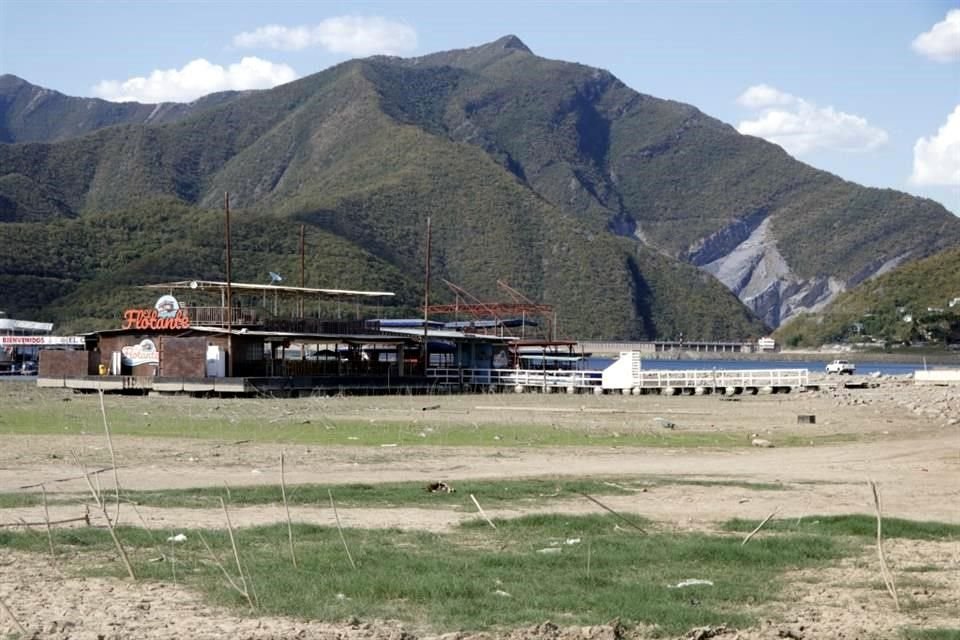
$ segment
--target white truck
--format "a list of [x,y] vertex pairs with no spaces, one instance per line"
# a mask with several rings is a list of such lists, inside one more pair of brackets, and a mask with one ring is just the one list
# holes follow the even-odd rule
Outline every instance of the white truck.
[[855,371],[855,365],[847,360],[837,359],[827,364],[825,370],[827,374],[852,375]]

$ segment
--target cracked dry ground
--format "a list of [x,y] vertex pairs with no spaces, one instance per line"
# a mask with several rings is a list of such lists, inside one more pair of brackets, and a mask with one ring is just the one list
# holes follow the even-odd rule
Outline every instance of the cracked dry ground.
[[[855,435],[840,443],[768,448],[520,447],[319,447],[257,443],[236,444],[199,439],[114,436],[121,482],[128,490],[279,483],[279,452],[287,453],[287,483],[421,482],[554,476],[656,476],[664,480],[640,494],[604,497],[604,503],[619,511],[640,514],[676,531],[713,531],[722,520],[734,517],[761,519],[776,508],[781,519],[816,514],[872,513],[873,503],[864,479],[876,479],[882,490],[885,516],[960,523],[960,429],[954,419],[960,412],[960,389],[926,389],[888,383],[876,389],[746,398],[736,404],[708,398],[535,397],[442,397],[441,408],[426,416],[415,399],[368,398],[274,401],[269,410],[300,415],[355,416],[464,424],[487,418],[480,406],[497,402],[503,421],[581,424],[583,429],[655,429],[654,417],[666,417],[682,430],[761,435],[772,442],[798,432],[797,414],[817,414],[817,424],[803,426],[811,436],[839,433]],[[257,616],[210,606],[182,585],[79,576],[67,553],[55,563],[45,556],[4,550],[0,552],[0,596],[32,638],[336,638],[346,640],[441,636],[445,630],[407,628],[393,621],[357,620],[337,623]],[[960,597],[960,543],[894,539],[884,544],[905,605],[898,613],[881,585],[875,548],[866,544],[861,554],[825,569],[788,573],[785,595],[762,610],[759,626],[749,629],[690,629],[689,638],[892,638],[905,628],[957,627]],[[78,450],[96,463],[108,460],[100,433],[69,436],[4,436],[0,460],[0,492],[43,481],[63,494],[80,494],[86,489],[77,476],[68,452]],[[444,531],[477,514],[450,508],[345,508],[338,513],[345,527],[387,527]],[[446,633],[447,638],[576,639],[655,636],[643,626],[625,629],[614,623],[575,628],[556,621],[488,634]],[[140,507],[138,515],[124,506],[122,520],[168,532],[178,527],[222,527],[222,513],[217,510]],[[512,517],[532,512],[595,513],[599,507],[583,500],[559,500],[543,504],[487,510],[490,517]],[[231,516],[238,527],[283,521],[282,504],[233,508]],[[669,478],[780,483],[782,490],[770,491],[728,485],[708,486],[670,484]],[[293,519],[332,526],[334,514],[327,508],[296,506]],[[0,523],[43,520],[42,510],[31,508],[0,509]],[[53,520],[78,516],[79,505],[63,504],[50,508]],[[0,611],[0,637],[17,631],[11,619]],[[242,412],[242,400],[225,405]],[[610,413],[588,413],[592,407]]]

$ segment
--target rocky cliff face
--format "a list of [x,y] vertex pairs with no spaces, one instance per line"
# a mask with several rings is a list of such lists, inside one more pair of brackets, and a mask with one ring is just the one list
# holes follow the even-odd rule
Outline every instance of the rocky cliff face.
[[909,258],[908,252],[886,261],[877,261],[862,269],[847,281],[832,276],[800,277],[795,274],[778,249],[776,240],[771,231],[771,219],[764,208],[738,220],[694,245],[689,254],[690,261],[716,277],[744,303],[771,327],[779,326],[800,313],[820,311],[840,293],[864,281],[886,273]]

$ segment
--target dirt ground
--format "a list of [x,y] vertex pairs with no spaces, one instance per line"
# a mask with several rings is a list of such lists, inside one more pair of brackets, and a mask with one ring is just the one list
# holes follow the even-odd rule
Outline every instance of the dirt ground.
[[[425,425],[540,424],[609,432],[656,431],[665,420],[674,423],[676,432],[738,434],[747,442],[762,437],[774,447],[679,448],[621,446],[536,448],[502,444],[465,448],[431,446],[337,447],[224,442],[196,439],[113,436],[121,483],[130,490],[280,483],[279,452],[286,452],[286,483],[339,483],[442,480],[454,485],[465,479],[578,476],[657,476],[660,482],[634,495],[604,497],[604,503],[620,511],[642,515],[677,530],[711,530],[721,521],[735,517],[761,519],[775,509],[783,519],[822,514],[873,513],[867,478],[880,484],[885,516],[960,523],[960,387],[920,387],[890,379],[875,388],[743,397],[734,403],[713,397],[487,395],[432,398],[318,398],[271,402],[266,409],[279,415],[331,420],[361,416],[383,421],[410,420]],[[383,621],[342,625],[271,618],[249,618],[207,607],[182,587],[74,577],[44,558],[0,549],[0,596],[31,637],[76,638],[322,638],[394,640],[417,632]],[[875,552],[823,572],[791,576],[789,601],[778,618],[749,630],[690,630],[690,638],[888,638],[904,627],[958,626],[944,616],[960,598],[960,544],[891,540],[886,551],[896,572],[920,564],[936,568],[904,582],[913,606],[894,612],[890,598],[871,584],[878,580]],[[0,492],[25,491],[24,486],[44,482],[50,492],[85,492],[69,453],[78,450],[92,467],[110,460],[101,434],[77,436],[1,436]],[[422,508],[339,509],[344,527],[396,527],[443,531],[477,514],[463,510]],[[222,513],[210,509],[123,508],[121,520],[167,531],[196,526],[223,527]],[[500,635],[518,639],[643,637],[643,629],[626,633],[615,625],[567,629],[544,624]],[[570,499],[528,508],[486,509],[491,517],[512,517],[535,511],[593,513],[599,509],[589,501]],[[243,527],[283,520],[281,505],[232,508],[233,524]],[[723,485],[670,484],[669,478],[778,483],[782,491]],[[324,507],[293,507],[294,520],[333,525],[333,512]],[[0,509],[0,524],[42,520],[42,508]],[[83,511],[77,504],[51,507],[51,519],[76,517]],[[17,631],[10,618],[0,610],[0,635]],[[244,411],[243,400],[222,403],[225,411]],[[814,445],[776,446],[809,435]],[[816,415],[816,424],[798,424],[798,415]],[[843,442],[822,444],[821,437],[842,436]],[[100,482],[112,488],[111,474],[103,473]]]

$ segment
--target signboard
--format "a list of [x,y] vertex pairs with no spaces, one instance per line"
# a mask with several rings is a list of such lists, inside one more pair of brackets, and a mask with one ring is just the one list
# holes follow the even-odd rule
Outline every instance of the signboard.
[[180,330],[190,328],[190,321],[188,315],[181,308],[176,298],[171,295],[164,295],[158,299],[153,309],[129,309],[124,311],[124,323],[121,329],[154,330]]
[[5,318],[0,318],[0,331],[27,331],[37,333],[49,333],[53,328],[53,323],[48,323],[20,320]]
[[159,364],[159,353],[155,344],[151,339],[144,339],[139,344],[135,345],[126,346],[121,349],[122,364],[130,366],[136,366],[144,364]]
[[0,336],[0,346],[84,346],[86,340],[81,336]]

